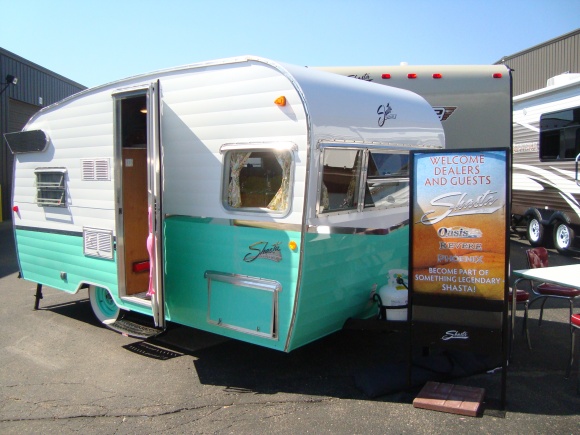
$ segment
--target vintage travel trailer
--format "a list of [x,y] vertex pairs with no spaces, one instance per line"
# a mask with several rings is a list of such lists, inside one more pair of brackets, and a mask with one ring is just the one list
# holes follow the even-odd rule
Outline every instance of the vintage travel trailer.
[[139,336],[121,317],[129,310],[152,317],[159,331],[170,321],[287,352],[342,328],[346,319],[371,317],[378,313],[371,294],[387,282],[388,270],[408,268],[408,152],[413,149],[442,148],[446,144],[442,124],[430,105],[416,93],[254,57],[243,57],[196,64],[145,74],[86,90],[34,114],[22,132],[4,135],[15,157],[13,203],[13,222],[21,278],[71,293],[87,288],[94,314],[111,329]]
[[513,170],[512,205],[513,227],[525,228],[528,239],[533,246],[554,246],[560,253],[569,254],[578,251],[577,237],[580,233],[580,193],[578,167],[580,152],[580,74],[563,74],[549,79],[545,88],[514,97],[513,132]]

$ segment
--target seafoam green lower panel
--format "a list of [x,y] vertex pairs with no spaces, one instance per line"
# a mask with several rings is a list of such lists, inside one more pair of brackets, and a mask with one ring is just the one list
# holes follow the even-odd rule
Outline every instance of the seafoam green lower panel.
[[379,287],[387,283],[387,272],[391,269],[408,268],[408,226],[383,235],[351,234],[307,234],[304,247],[304,256],[303,273],[295,324],[288,350],[291,350],[341,329],[348,318],[363,318],[376,314],[376,305],[369,300],[373,286]]
[[67,235],[48,232],[17,229],[15,233],[18,253],[22,274],[24,279],[71,293],[75,292],[81,283],[93,283],[109,289],[115,294],[117,293],[117,270],[116,261],[85,256],[83,252],[83,240],[81,235]]
[[[169,217],[165,219],[164,235],[165,293],[167,317],[171,321],[271,348],[283,350],[286,341],[294,303],[299,253],[299,247],[293,251],[287,246],[291,240],[300,243],[300,233],[236,225],[228,221],[183,217]],[[269,282],[280,283],[280,289],[274,292],[269,289]],[[211,292],[208,286],[208,275],[217,278],[211,284]],[[268,337],[271,325],[274,329],[274,338]],[[277,301],[276,306],[272,307],[274,297]],[[264,284],[259,280],[268,280]]]
[[[370,299],[372,287],[386,284],[388,270],[396,268],[408,268],[408,229],[404,228],[382,235],[324,234],[309,234],[305,235],[303,274],[300,285],[295,321],[291,323],[295,303],[300,245],[294,252],[287,246],[290,241],[300,242],[300,233],[239,226],[209,219],[198,219],[183,217],[170,217],[165,220],[165,292],[168,317],[172,321],[279,350],[292,350],[340,329],[349,317],[366,317],[376,314],[376,306]],[[260,287],[259,279],[278,282],[282,288],[277,294],[275,339],[268,338],[268,320],[272,318],[272,291]],[[259,255],[252,261],[244,261],[256,256],[260,249],[278,247],[279,261]],[[209,283],[208,276],[217,278]]]

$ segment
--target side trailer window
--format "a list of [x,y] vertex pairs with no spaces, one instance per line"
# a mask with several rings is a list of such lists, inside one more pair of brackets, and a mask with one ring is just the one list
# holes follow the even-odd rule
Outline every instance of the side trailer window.
[[544,161],[551,160],[556,160],[575,159],[580,152],[580,108],[575,108],[542,115],[540,121],[540,160]]
[[391,208],[408,206],[409,200],[409,178],[408,169],[409,153],[389,150],[361,150],[328,148],[324,150],[322,178],[320,189],[320,212],[325,213],[376,208]]
[[292,155],[290,151],[284,150],[230,150],[225,153],[225,172],[224,183],[223,202],[228,209],[286,213],[290,205],[290,182],[292,162]]
[[387,208],[407,206],[409,202],[409,176],[408,171],[409,155],[404,153],[380,152],[370,151],[368,161],[365,201],[364,206],[367,207]]
[[361,169],[363,154],[363,150],[341,149],[333,149],[324,149],[320,205],[320,210],[324,213],[351,210],[355,210],[358,208],[359,200]]
[[66,168],[39,168],[35,170],[36,179],[37,203],[39,206],[66,207]]

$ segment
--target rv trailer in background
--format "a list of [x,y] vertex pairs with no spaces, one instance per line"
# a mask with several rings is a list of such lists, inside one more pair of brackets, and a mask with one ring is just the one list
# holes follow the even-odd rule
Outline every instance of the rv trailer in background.
[[430,103],[442,123],[445,133],[445,148],[470,148],[511,147],[512,85],[511,69],[504,65],[399,65],[393,66],[316,67],[318,69],[370,82],[409,90],[420,95]]
[[512,197],[512,223],[515,228],[525,230],[531,246],[553,246],[561,253],[572,253],[578,249],[577,238],[580,234],[580,193],[578,167],[578,162],[580,155],[580,74],[564,74],[549,79],[545,88],[514,97],[513,132],[513,174]]
[[104,325],[133,336],[143,330],[119,317],[131,310],[152,317],[160,331],[170,321],[278,350],[290,351],[342,328],[347,319],[376,316],[373,291],[387,282],[388,270],[408,267],[409,150],[444,147],[444,128],[429,104],[416,93],[253,57],[240,57],[197,64],[136,76],[84,91],[37,112],[20,133],[6,134],[7,143],[15,155],[13,221],[21,278],[71,293],[87,288],[94,313]]

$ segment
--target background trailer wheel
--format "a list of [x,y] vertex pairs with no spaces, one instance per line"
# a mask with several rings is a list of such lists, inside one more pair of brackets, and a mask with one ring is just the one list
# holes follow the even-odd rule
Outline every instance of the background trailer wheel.
[[544,235],[545,230],[543,225],[537,218],[533,216],[529,218],[527,226],[527,238],[531,245],[535,247],[542,246]]
[[557,222],[554,226],[553,234],[553,238],[554,246],[560,254],[569,254],[569,251],[572,246],[575,235],[573,230],[565,223],[561,222]]

